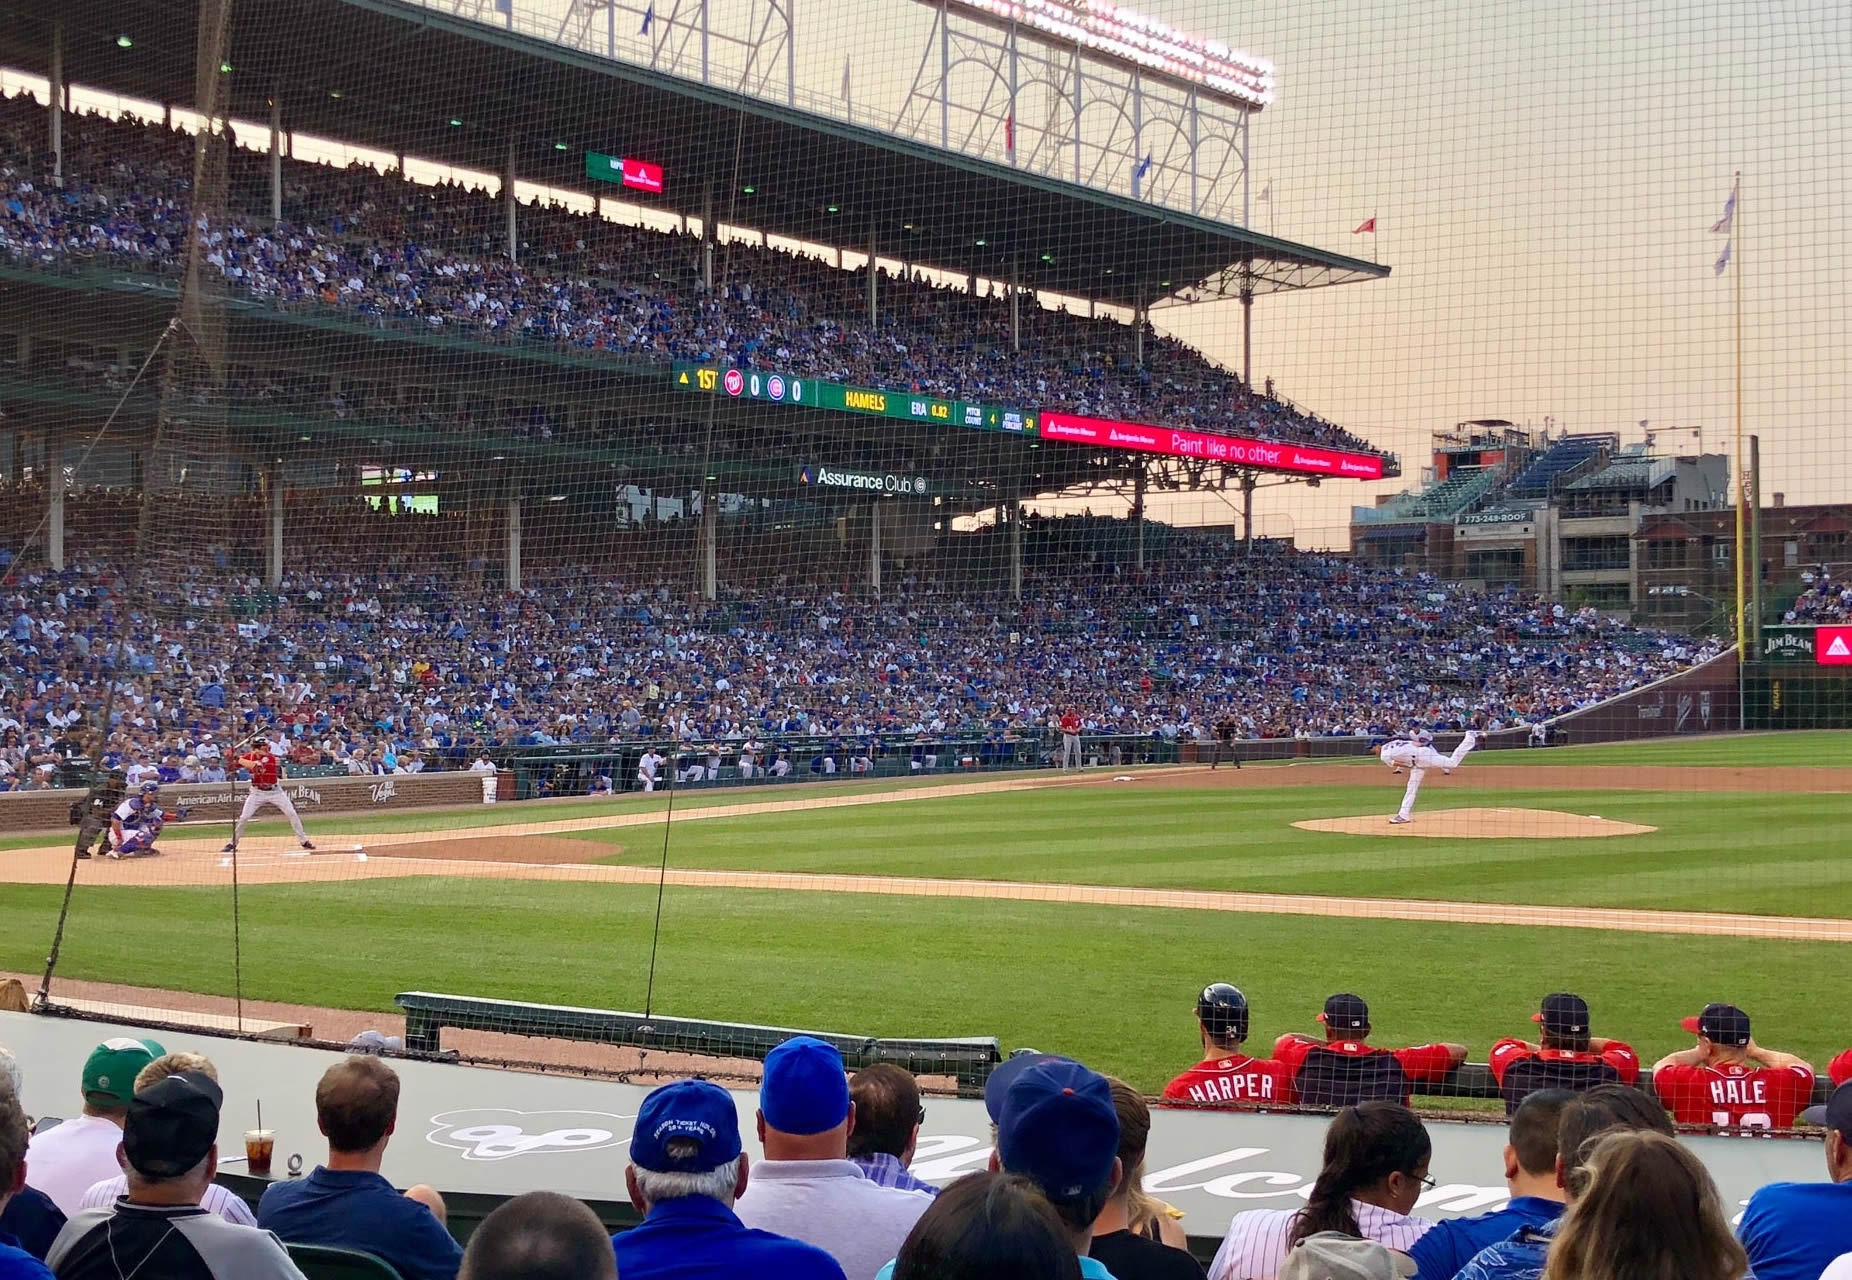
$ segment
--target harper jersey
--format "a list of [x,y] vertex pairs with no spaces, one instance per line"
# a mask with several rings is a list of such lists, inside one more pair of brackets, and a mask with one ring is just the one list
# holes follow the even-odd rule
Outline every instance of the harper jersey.
[[1347,1106],[1372,1099],[1388,1099],[1408,1103],[1414,1082],[1440,1080],[1455,1066],[1451,1051],[1443,1044],[1430,1044],[1398,1049],[1379,1048],[1355,1041],[1318,1042],[1287,1034],[1274,1045],[1274,1057],[1291,1071],[1298,1100],[1315,1106]]
[[1162,1095],[1166,1100],[1218,1107],[1235,1107],[1290,1104],[1295,1101],[1291,1071],[1280,1061],[1255,1059],[1239,1053],[1205,1060],[1181,1074],[1166,1085]]
[[1507,1038],[1496,1043],[1489,1054],[1489,1065],[1505,1100],[1508,1114],[1514,1112],[1525,1096],[1542,1089],[1565,1089],[1578,1093],[1605,1083],[1635,1084],[1641,1064],[1632,1047],[1611,1039],[1600,1053],[1552,1049],[1531,1050],[1522,1040]]
[[251,787],[261,790],[267,790],[277,787],[279,776],[279,763],[276,757],[266,750],[245,758],[241,761],[249,774]]
[[1755,1067],[1742,1062],[1713,1065],[1667,1065],[1653,1073],[1654,1091],[1680,1124],[1780,1128],[1790,1127],[1799,1113],[1810,1104],[1815,1075],[1811,1069],[1800,1065],[1785,1068]]

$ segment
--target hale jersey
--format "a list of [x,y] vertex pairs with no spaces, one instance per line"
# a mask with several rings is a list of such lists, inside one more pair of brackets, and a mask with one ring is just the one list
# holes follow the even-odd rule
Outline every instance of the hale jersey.
[[1229,1107],[1284,1105],[1294,1102],[1290,1070],[1282,1063],[1236,1054],[1205,1060],[1176,1077],[1164,1088],[1163,1097],[1167,1100],[1208,1106]]
[[1807,1067],[1759,1068],[1738,1062],[1715,1065],[1668,1065],[1653,1072],[1653,1089],[1680,1124],[1771,1128],[1788,1128],[1811,1100],[1815,1074]]

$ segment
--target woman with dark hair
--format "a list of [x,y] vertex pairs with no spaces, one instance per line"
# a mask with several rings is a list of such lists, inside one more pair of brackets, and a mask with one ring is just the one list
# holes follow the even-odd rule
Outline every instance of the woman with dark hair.
[[1032,1181],[1003,1172],[982,1172],[965,1176],[942,1191],[912,1228],[887,1274],[894,1280],[1082,1280],[1081,1264],[1066,1226]]
[[1382,1244],[1393,1250],[1407,1250],[1434,1223],[1410,1214],[1423,1189],[1434,1185],[1428,1175],[1432,1144],[1423,1124],[1408,1108],[1390,1101],[1371,1101],[1340,1111],[1327,1129],[1322,1166],[1302,1210],[1254,1210],[1236,1214],[1210,1269],[1210,1280],[1273,1280],[1290,1247],[1314,1233],[1332,1231]]

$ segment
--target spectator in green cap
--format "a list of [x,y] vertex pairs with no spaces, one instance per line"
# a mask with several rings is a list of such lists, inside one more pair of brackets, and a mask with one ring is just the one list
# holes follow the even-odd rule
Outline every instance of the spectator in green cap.
[[166,1051],[155,1041],[117,1037],[99,1044],[87,1058],[82,1072],[83,1114],[33,1136],[27,1153],[32,1186],[48,1196],[68,1218],[80,1211],[83,1194],[92,1184],[120,1173],[116,1155],[128,1106],[134,1094],[134,1082],[139,1071]]

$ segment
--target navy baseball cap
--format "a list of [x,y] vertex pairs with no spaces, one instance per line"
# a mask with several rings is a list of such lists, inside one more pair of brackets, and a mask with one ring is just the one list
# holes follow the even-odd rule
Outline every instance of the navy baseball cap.
[[197,1166],[216,1142],[222,1096],[219,1086],[203,1073],[185,1072],[164,1078],[134,1096],[128,1104],[122,1139],[124,1156],[129,1166],[146,1177],[165,1178],[180,1176]]
[[1682,1019],[1680,1025],[1686,1031],[1709,1039],[1716,1043],[1731,1046],[1745,1046],[1752,1040],[1750,1017],[1739,1008],[1730,1004],[1713,1002],[1707,1005],[1699,1015]]
[[849,1115],[850,1095],[843,1060],[837,1048],[812,1036],[797,1036],[778,1045],[764,1059],[759,1107],[768,1126],[784,1134],[803,1135],[822,1133],[843,1124]]
[[1367,1002],[1359,996],[1349,993],[1337,993],[1328,998],[1317,1020],[1330,1028],[1342,1030],[1366,1030],[1370,1028],[1370,1017]]
[[[652,1172],[706,1173],[727,1164],[741,1155],[742,1146],[736,1108],[730,1095],[714,1084],[700,1080],[685,1080],[658,1087],[646,1097],[637,1115],[630,1144],[631,1163]],[[671,1156],[667,1149],[669,1142],[692,1145],[692,1152]]]
[[1109,1180],[1118,1149],[1120,1126],[1107,1079],[1072,1060],[1039,1061],[1022,1071],[1006,1092],[999,1124],[998,1155],[1004,1170],[1028,1177],[1056,1204],[1082,1200],[1098,1191]]
[[1797,1118],[1797,1123],[1823,1126],[1837,1131],[1848,1140],[1852,1140],[1852,1080],[1839,1085],[1830,1096],[1826,1104],[1807,1108]]
[[987,1112],[993,1124],[1000,1123],[1005,1096],[1013,1083],[1029,1068],[1044,1063],[1073,1063],[1072,1059],[1027,1048],[1018,1050],[996,1067],[986,1079],[984,1100]]
[[1587,1035],[1590,1029],[1590,1015],[1588,1003],[1581,996],[1559,991],[1545,997],[1537,1014],[1533,1015],[1533,1021],[1541,1024],[1547,1032],[1560,1035]]

